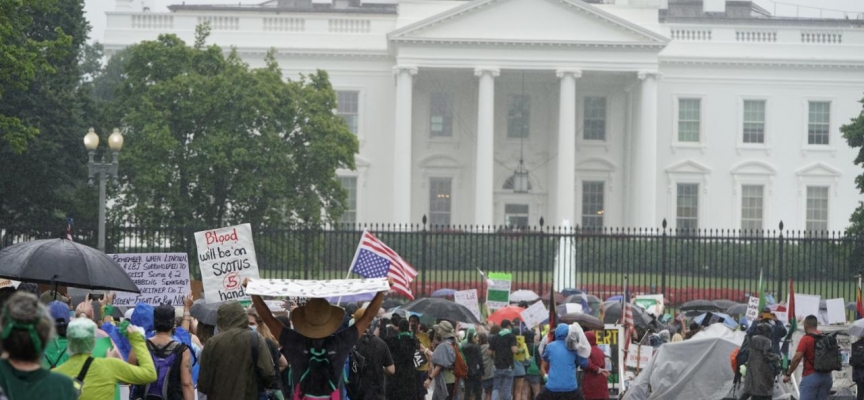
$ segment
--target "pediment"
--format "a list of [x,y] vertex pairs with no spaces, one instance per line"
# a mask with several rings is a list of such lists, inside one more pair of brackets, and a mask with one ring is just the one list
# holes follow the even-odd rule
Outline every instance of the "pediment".
[[838,177],[841,175],[841,171],[824,163],[820,162],[816,162],[800,169],[796,171],[796,175],[800,176],[821,177]]
[[666,173],[691,174],[708,174],[711,172],[710,168],[699,163],[691,160],[685,160],[671,165],[666,168]]
[[583,171],[595,171],[610,172],[614,172],[616,169],[615,165],[611,162],[607,160],[599,158],[589,158],[576,166],[576,170]]
[[664,46],[669,41],[664,36],[578,0],[476,0],[391,32],[389,39],[395,41],[411,41],[484,43],[518,43],[632,46]]
[[439,154],[434,154],[421,159],[418,163],[421,167],[428,168],[461,168],[462,164],[455,158],[447,155]]
[[765,162],[756,160],[752,160],[750,161],[745,161],[738,164],[731,169],[731,173],[737,175],[776,175],[776,169],[771,165]]

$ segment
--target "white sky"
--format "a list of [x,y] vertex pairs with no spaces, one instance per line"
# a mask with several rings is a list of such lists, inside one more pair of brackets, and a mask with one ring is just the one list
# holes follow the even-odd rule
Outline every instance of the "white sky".
[[[770,12],[780,16],[820,17],[820,11],[823,18],[843,18],[843,13],[835,10],[840,10],[849,12],[864,13],[864,0],[753,0],[758,4]],[[92,26],[91,41],[102,41],[106,24],[105,12],[115,10],[115,0],[85,0],[85,15]],[[239,3],[252,4],[261,3],[265,0],[136,0],[135,3],[143,3],[148,5],[153,12],[159,12],[168,11],[166,6],[184,2],[188,4],[234,4]]]

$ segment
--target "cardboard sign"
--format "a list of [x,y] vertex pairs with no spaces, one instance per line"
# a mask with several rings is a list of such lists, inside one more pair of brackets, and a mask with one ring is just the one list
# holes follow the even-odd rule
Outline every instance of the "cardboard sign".
[[362,293],[388,292],[390,288],[386,278],[374,278],[371,279],[312,280],[293,280],[259,279],[252,280],[247,286],[246,293],[253,295],[257,295],[273,297],[286,297],[295,296],[309,298],[324,298],[340,296],[347,296]]
[[653,355],[654,347],[647,345],[639,345],[631,344],[625,360],[625,366],[632,368],[645,368]]
[[509,298],[511,290],[512,279],[512,275],[508,273],[489,273],[489,284],[487,288],[486,305],[488,310],[490,311],[506,307],[509,305]]
[[458,304],[462,305],[469,309],[478,321],[482,321],[482,319],[478,303],[478,295],[476,289],[468,289],[470,290],[456,291],[454,293],[454,302]]
[[258,278],[259,274],[256,255],[253,243],[251,227],[248,223],[240,225],[205,231],[195,233],[201,273],[206,301],[210,303],[223,302],[229,300],[250,300],[243,288],[242,283],[244,278]]
[[820,296],[816,295],[799,294],[795,293],[795,307],[796,317],[799,317],[797,321],[803,321],[804,318],[809,315],[819,316]]
[[144,303],[154,306],[165,304],[170,304],[174,306],[182,306],[184,297],[191,293],[189,270],[188,255],[184,253],[139,253],[135,254],[108,254],[111,258],[121,266],[140,290],[140,294],[124,292],[117,292],[114,305],[132,307],[139,303]]
[[754,321],[758,318],[759,311],[758,307],[759,303],[759,298],[750,296],[747,309],[745,316],[746,319],[752,323]]
[[540,325],[544,321],[549,318],[549,313],[543,303],[538,301],[533,304],[524,310],[520,313],[523,321],[528,328],[532,329],[536,326]]

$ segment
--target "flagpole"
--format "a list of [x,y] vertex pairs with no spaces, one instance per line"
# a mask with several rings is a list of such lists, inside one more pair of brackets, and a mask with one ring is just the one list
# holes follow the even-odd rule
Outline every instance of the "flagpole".
[[[349,279],[354,266],[359,256],[359,251],[360,251],[363,239],[368,231],[369,230],[365,228],[361,236],[361,241],[360,241],[350,264],[349,269],[346,275],[345,279]],[[337,306],[341,305],[341,298],[342,298],[341,294],[337,300]]]

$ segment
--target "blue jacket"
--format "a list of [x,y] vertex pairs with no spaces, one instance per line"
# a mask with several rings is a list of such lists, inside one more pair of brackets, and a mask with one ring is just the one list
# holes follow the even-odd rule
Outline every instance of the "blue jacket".
[[559,324],[555,330],[555,341],[546,345],[542,358],[550,364],[548,378],[545,388],[551,392],[571,392],[578,389],[578,384],[576,380],[576,368],[577,364],[583,368],[587,368],[589,364],[588,359],[579,356],[576,351],[568,348],[565,341],[569,332],[569,327],[565,324]]

